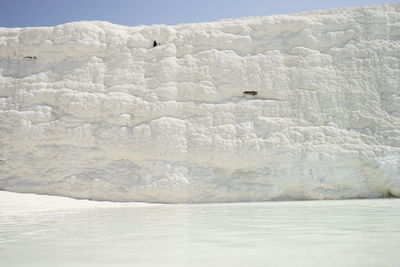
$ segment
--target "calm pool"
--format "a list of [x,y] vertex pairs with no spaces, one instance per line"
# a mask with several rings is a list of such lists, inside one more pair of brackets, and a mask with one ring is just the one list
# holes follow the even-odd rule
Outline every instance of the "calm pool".
[[171,266],[352,266],[400,266],[400,199],[383,199],[376,200],[318,201],[222,204],[162,205],[143,205],[139,206],[59,209],[20,213],[0,211],[0,266]]

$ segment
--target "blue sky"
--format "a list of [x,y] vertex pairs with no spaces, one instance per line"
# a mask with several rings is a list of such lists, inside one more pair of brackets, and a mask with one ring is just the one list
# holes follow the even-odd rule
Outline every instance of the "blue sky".
[[172,25],[182,23],[213,21],[225,18],[234,18],[246,16],[263,16],[277,14],[286,14],[312,10],[365,5],[399,3],[400,0],[302,0],[198,0],[82,0],[0,0],[0,27],[52,26],[73,21],[88,20],[103,20],[118,24],[131,26],[136,25],[163,24]]

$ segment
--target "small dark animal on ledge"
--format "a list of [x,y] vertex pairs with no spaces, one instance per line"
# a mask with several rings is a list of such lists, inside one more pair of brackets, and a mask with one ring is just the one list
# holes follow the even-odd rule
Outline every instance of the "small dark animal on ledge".
[[258,92],[256,91],[244,91],[243,94],[246,95],[253,95],[253,96],[258,94]]
[[159,45],[154,39],[153,46],[154,47],[155,47]]

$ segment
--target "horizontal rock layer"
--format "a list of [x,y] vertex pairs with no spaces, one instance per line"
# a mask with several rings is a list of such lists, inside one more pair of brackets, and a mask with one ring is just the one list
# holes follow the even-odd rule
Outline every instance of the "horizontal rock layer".
[[[102,22],[79,22],[44,28],[0,28],[0,189],[21,192],[32,192],[101,200],[163,202],[213,202],[316,199],[368,198],[400,195],[400,4],[329,10],[298,14],[223,20],[218,22],[171,26],[159,25],[128,27]],[[160,44],[153,48],[154,39]]]

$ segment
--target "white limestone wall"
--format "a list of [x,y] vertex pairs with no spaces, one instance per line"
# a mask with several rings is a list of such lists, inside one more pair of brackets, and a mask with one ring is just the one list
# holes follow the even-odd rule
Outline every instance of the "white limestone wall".
[[[163,25],[128,27],[102,22],[79,22],[45,28],[0,29],[0,189],[19,192],[32,192],[101,200],[163,202],[209,202],[314,199],[368,198],[400,195],[400,4],[329,10],[290,15],[233,19],[209,23],[176,25],[172,27]],[[258,91],[256,96],[244,96],[243,91]],[[162,44],[153,49],[153,39]]]

